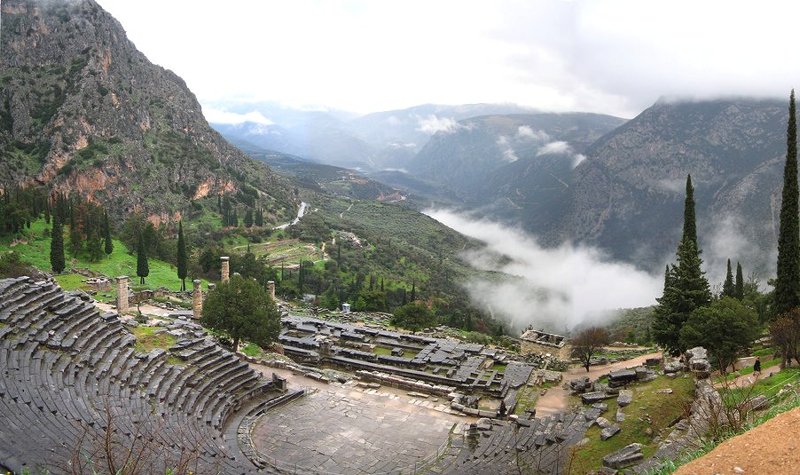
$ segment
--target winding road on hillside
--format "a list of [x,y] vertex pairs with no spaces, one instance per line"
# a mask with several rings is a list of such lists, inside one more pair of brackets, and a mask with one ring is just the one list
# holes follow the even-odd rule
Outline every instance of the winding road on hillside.
[[298,210],[296,218],[290,223],[287,223],[274,227],[275,230],[284,229],[288,228],[290,225],[294,225],[298,223],[300,219],[304,216],[308,205],[306,202],[301,202],[300,206]]
[[661,352],[657,352],[639,356],[631,359],[609,364],[590,367],[590,371],[588,373],[584,367],[573,367],[562,373],[563,377],[562,384],[548,389],[545,395],[539,397],[536,401],[535,407],[537,417],[550,415],[566,411],[568,408],[568,404],[570,391],[563,388],[563,384],[572,379],[576,379],[587,375],[592,381],[612,371],[639,366],[643,364],[649,358],[655,358],[663,356]]

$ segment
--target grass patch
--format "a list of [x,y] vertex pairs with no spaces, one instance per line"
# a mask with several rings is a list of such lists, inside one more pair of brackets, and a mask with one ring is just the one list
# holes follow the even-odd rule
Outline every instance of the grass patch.
[[174,336],[170,335],[165,332],[157,333],[160,327],[138,326],[131,330],[136,339],[135,350],[141,353],[148,353],[156,348],[167,349],[175,344],[177,340]]
[[[662,376],[649,383],[632,386],[633,394],[633,402],[624,408],[625,420],[619,424],[622,431],[607,441],[600,441],[601,429],[595,425],[585,432],[590,442],[575,450],[569,473],[582,475],[600,468],[602,464],[602,457],[636,441],[642,444],[645,458],[650,457],[657,448],[657,443],[652,440],[662,432],[662,437],[669,432],[668,425],[684,414],[684,408],[693,400],[694,382],[693,378],[680,378],[670,379]],[[603,416],[612,421],[618,407],[616,399],[607,399],[608,410]],[[673,394],[657,393],[660,389],[672,388]],[[644,416],[649,416],[652,423],[646,421]],[[649,436],[647,432],[648,428],[652,431]]]
[[[18,253],[21,259],[46,272],[51,272],[49,256],[51,239],[44,230],[51,228],[42,219],[31,223],[30,229],[26,229],[22,238],[16,241],[10,236],[0,237],[0,253],[11,251]],[[130,276],[132,284],[138,284],[136,273],[136,256],[129,254],[124,244],[115,239],[113,252],[96,262],[90,262],[82,256],[74,257],[68,254],[66,256],[67,269],[86,269],[112,278],[123,275]],[[175,266],[163,261],[149,258],[150,273],[143,288],[153,289],[163,287],[173,291],[180,290],[180,283]],[[68,272],[54,277],[65,290],[85,289],[82,285],[82,276]],[[114,290],[103,293],[113,295],[108,301],[114,301],[116,294],[115,284],[111,283]],[[65,243],[68,242],[68,230],[65,228]],[[208,283],[204,281],[204,290]]]
[[259,357],[263,355],[263,350],[257,345],[253,343],[248,343],[240,350],[246,355],[254,358]]
[[167,363],[171,365],[182,366],[184,366],[186,363],[182,360],[176,356],[172,355],[171,355],[167,357]]
[[375,355],[391,356],[391,349],[386,348],[381,346],[376,346],[373,351]]
[[538,398],[540,389],[535,387],[530,387],[524,384],[517,393],[517,404],[513,414],[522,415],[529,409],[533,409]]
[[507,364],[498,363],[494,363],[491,369],[498,372],[504,373],[507,367]]
[[[763,357],[761,358],[767,357],[772,358],[775,354],[775,350],[770,347],[766,347],[768,348],[763,348],[752,352],[752,355],[754,356]],[[763,363],[762,366],[763,368]]]
[[82,281],[86,278],[78,274],[62,274],[60,275],[56,275],[55,279],[58,283],[60,287],[66,291],[77,290],[90,290],[90,286],[87,285]]

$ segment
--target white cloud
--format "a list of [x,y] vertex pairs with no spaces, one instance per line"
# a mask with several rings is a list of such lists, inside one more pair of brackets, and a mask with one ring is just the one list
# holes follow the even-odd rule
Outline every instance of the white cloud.
[[447,133],[453,133],[464,127],[452,118],[446,117],[439,117],[432,114],[425,117],[417,117],[418,122],[418,126],[416,130],[432,135],[438,132]]
[[272,125],[275,123],[267,118],[259,111],[252,111],[244,114],[240,114],[221,110],[209,107],[204,107],[203,110],[206,120],[211,123],[226,124],[239,124],[247,122],[256,123],[262,125]]
[[546,144],[541,148],[537,151],[537,156],[548,154],[572,155],[573,151],[571,147],[567,142],[561,141],[555,141]]
[[578,153],[574,154],[572,167],[573,169],[576,167],[585,160],[586,160],[586,156],[582,154]]
[[501,149],[502,153],[503,160],[509,162],[513,162],[519,159],[514,150],[508,137],[504,135],[500,135],[496,141],[497,146]]
[[544,131],[538,130],[534,130],[528,126],[519,126],[516,135],[517,139],[529,139],[537,141],[544,142],[550,140],[550,136]]
[[475,221],[453,212],[440,210],[425,212],[449,227],[484,243],[485,248],[467,253],[464,257],[476,268],[487,270],[497,270],[516,278],[502,280],[472,279],[466,286],[473,300],[491,310],[493,314],[511,323],[517,330],[531,324],[561,332],[583,322],[601,320],[617,309],[653,305],[663,289],[663,275],[652,275],[637,269],[630,264],[610,261],[598,250],[588,247],[565,244],[553,249],[546,249],[539,245],[534,237],[486,220]]

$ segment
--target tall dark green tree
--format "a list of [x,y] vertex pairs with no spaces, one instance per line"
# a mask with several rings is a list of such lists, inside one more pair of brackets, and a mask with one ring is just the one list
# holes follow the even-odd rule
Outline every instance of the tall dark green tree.
[[146,253],[146,248],[144,238],[140,235],[138,240],[137,249],[137,276],[140,277],[140,284],[143,285],[145,284],[145,279],[149,274],[149,266],[148,259]]
[[798,204],[797,126],[794,89],[790,94],[789,114],[787,130],[787,150],[784,173],[778,242],[777,277],[775,287],[774,298],[775,310],[777,314],[784,313],[800,305],[800,226],[798,222],[798,215],[800,211]]
[[730,258],[727,261],[727,267],[726,278],[723,285],[722,292],[722,296],[730,297],[734,297],[736,291],[735,287]]
[[187,254],[185,241],[182,226],[182,221],[179,221],[177,251],[177,274],[181,282],[181,290],[185,292],[186,288],[185,280],[188,272]]
[[104,229],[104,252],[108,255],[112,254],[113,250],[113,243],[111,235],[110,225],[107,212],[104,212],[104,221],[103,225]]
[[696,228],[695,203],[693,193],[694,189],[692,184],[691,175],[687,175],[684,214],[683,235],[682,239],[685,240],[687,239],[693,241],[696,247],[699,251]]
[[50,259],[51,267],[54,273],[58,274],[62,272],[65,268],[64,242],[63,239],[63,227],[59,217],[57,214],[53,216],[53,228],[51,234]]
[[697,244],[696,223],[693,222],[687,225],[686,221],[694,221],[695,215],[694,210],[693,189],[690,177],[687,177],[687,195],[684,212],[684,232],[676,253],[677,264],[668,267],[665,276],[665,285],[663,297],[657,299],[658,304],[655,310],[652,328],[655,341],[664,348],[672,353],[678,353],[685,350],[683,343],[679,337],[681,329],[694,311],[709,304],[711,300],[711,294],[708,282],[701,268],[702,262]]
[[743,299],[744,295],[744,289],[743,274],[741,264],[737,261],[737,266],[735,282],[735,291],[734,296],[738,299]]

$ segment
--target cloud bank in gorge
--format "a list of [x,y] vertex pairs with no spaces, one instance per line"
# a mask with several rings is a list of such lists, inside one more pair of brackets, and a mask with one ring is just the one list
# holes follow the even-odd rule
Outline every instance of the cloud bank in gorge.
[[432,135],[438,132],[448,133],[452,133],[464,127],[452,118],[446,117],[439,117],[432,114],[425,117],[418,117],[418,126],[416,130],[428,134]]
[[477,269],[503,272],[508,278],[474,278],[467,283],[466,287],[474,303],[489,310],[495,317],[509,322],[513,328],[519,330],[529,325],[561,332],[583,323],[598,322],[605,319],[616,309],[654,305],[663,288],[663,275],[652,275],[637,269],[629,264],[610,261],[599,251],[589,247],[566,244],[548,250],[539,245],[535,238],[520,231],[486,220],[474,220],[449,210],[427,210],[426,214],[461,233],[478,240],[484,244],[482,248],[464,253],[463,257]]
[[275,123],[266,117],[259,111],[252,111],[247,113],[241,114],[233,112],[225,111],[210,107],[204,107],[203,112],[207,120],[211,123],[236,125],[248,122],[264,125],[272,125]]

